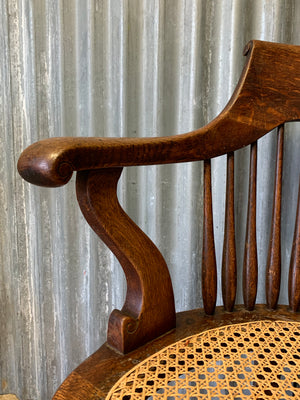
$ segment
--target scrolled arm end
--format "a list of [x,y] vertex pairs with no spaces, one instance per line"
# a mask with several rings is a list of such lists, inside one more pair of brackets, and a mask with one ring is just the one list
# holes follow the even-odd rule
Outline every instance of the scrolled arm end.
[[59,140],[52,139],[50,140],[43,140],[33,144],[24,150],[19,158],[17,167],[20,175],[27,181],[36,185],[50,187],[57,187],[62,186],[68,182],[71,178],[74,170],[72,163],[65,156],[65,152],[59,145]]

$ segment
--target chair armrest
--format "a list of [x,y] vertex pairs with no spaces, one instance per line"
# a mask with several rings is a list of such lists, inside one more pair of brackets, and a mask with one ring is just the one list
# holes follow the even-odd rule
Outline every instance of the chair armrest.
[[236,150],[253,142],[277,126],[287,121],[300,119],[300,46],[285,45],[260,41],[252,41],[247,46],[244,53],[247,57],[247,61],[236,89],[226,107],[217,118],[204,127],[189,133],[169,137],[139,138],[55,138],[40,141],[28,147],[22,154],[18,163],[18,169],[22,177],[32,183],[44,186],[62,186],[71,178],[73,171],[78,171],[114,167],[161,164],[192,161],[210,158]]

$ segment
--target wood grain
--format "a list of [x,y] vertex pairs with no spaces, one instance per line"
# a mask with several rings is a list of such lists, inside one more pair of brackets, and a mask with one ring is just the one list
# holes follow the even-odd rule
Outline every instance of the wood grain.
[[209,315],[213,314],[215,309],[217,292],[217,276],[216,261],[214,240],[213,221],[212,201],[211,182],[211,164],[210,160],[204,160],[204,198],[203,221],[203,239],[202,262],[202,295],[205,312]]
[[77,173],[77,198],[82,211],[86,219],[93,229],[113,252],[120,262],[125,274],[127,283],[127,293],[125,303],[121,311],[115,309],[111,314],[109,319],[107,340],[109,344],[124,353],[132,350],[175,327],[175,311],[173,291],[168,269],[162,255],[153,243],[127,215],[120,206],[117,197],[117,184],[122,171],[120,168],[81,172]]
[[237,283],[236,247],[235,244],[235,230],[234,207],[234,153],[229,153],[227,157],[227,172],[226,193],[225,216],[224,238],[222,264],[222,292],[224,307],[226,311],[232,311],[235,302]]
[[131,138],[50,138],[36,143],[28,147],[22,154],[18,163],[18,169],[23,178],[34,184],[45,186],[58,186],[63,185],[71,178],[73,171],[77,171],[120,166],[161,164],[202,160],[210,158],[233,151],[252,143],[257,139],[286,121],[296,120],[300,119],[300,46],[285,45],[260,41],[251,41],[246,49],[247,61],[236,89],[225,108],[218,117],[204,127],[185,134],[167,137]]
[[277,305],[280,290],[281,272],[281,206],[282,184],[283,151],[284,135],[284,126],[280,126],[278,129],[277,140],[277,148],[276,163],[275,180],[272,221],[269,247],[266,271],[266,299],[268,307],[275,309]]
[[250,168],[249,183],[248,204],[247,223],[245,243],[245,248],[243,270],[243,296],[246,309],[253,310],[255,303],[257,291],[257,279],[258,269],[257,252],[256,229],[256,192],[257,170],[257,142],[255,142],[251,145],[250,154]]

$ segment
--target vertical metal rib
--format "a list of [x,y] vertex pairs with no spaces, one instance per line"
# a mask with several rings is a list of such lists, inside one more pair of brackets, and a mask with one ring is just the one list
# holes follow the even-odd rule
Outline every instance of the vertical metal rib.
[[202,290],[204,309],[207,314],[213,314],[215,309],[217,290],[217,278],[216,261],[214,239],[213,224],[212,203],[211,180],[211,160],[204,160],[204,201],[203,224],[203,241],[202,264]]
[[222,293],[225,310],[230,311],[233,309],[236,295],[237,278],[236,257],[235,234],[234,209],[234,153],[229,153],[227,156],[227,172],[226,195],[225,223],[222,268]]
[[251,143],[250,163],[249,189],[248,200],[248,204],[247,223],[245,245],[243,272],[243,295],[245,307],[250,311],[254,308],[257,290],[257,275],[258,271],[257,258],[256,225],[256,190],[257,168],[257,142]]
[[268,256],[266,270],[266,299],[268,307],[272,309],[276,308],[278,300],[280,288],[281,274],[281,205],[282,183],[282,174],[283,152],[284,131],[284,127],[283,125],[278,128],[277,145],[275,180],[272,221]]
[[292,250],[290,265],[289,276],[289,286],[288,290],[289,292],[289,304],[292,310],[292,311],[296,312],[299,308],[300,304],[300,179],[299,181],[298,204],[297,209],[297,213],[296,217],[295,226],[294,236]]

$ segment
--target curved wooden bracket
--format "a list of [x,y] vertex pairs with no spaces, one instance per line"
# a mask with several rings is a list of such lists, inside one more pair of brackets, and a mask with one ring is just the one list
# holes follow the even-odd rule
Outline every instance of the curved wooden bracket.
[[125,353],[130,351],[170,330],[175,327],[175,310],[173,292],[171,281],[167,266],[160,252],[148,237],[128,216],[121,207],[117,198],[117,184],[123,168],[112,168],[78,172],[77,177],[77,198],[81,209],[86,219],[93,229],[118,258],[125,273],[127,284],[127,293],[125,302],[121,311],[113,310],[109,320],[107,340],[108,344]]

